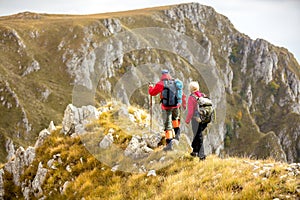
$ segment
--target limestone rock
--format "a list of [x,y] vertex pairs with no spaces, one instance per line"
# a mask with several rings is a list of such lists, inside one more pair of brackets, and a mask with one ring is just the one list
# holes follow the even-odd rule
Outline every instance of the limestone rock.
[[158,146],[159,142],[161,142],[162,137],[160,133],[154,133],[152,134],[144,134],[142,137],[142,138],[150,148],[156,148]]
[[46,129],[42,130],[39,134],[39,136],[35,144],[34,148],[38,148],[39,147],[43,144],[45,139],[50,135],[50,131],[49,133],[48,129]]
[[147,174],[147,176],[156,176],[156,171],[154,170],[150,170]]
[[4,198],[5,191],[4,190],[4,185],[3,178],[4,170],[2,169],[0,169],[0,200],[3,200]]
[[51,132],[56,130],[56,126],[55,126],[53,121],[51,121],[47,130],[51,133]]
[[85,131],[85,125],[92,121],[93,120],[97,120],[99,116],[99,113],[95,107],[90,105],[86,106],[82,106],[81,108],[78,108],[71,104],[69,104],[66,109],[64,113],[64,116],[62,124],[63,125],[62,130],[63,133],[66,134],[73,128],[74,128],[74,132],[71,132],[71,134],[75,133],[76,134],[84,133]]
[[14,145],[12,140],[10,139],[9,138],[6,142],[6,151],[8,154],[6,159],[9,161],[10,160],[14,157],[15,151]]
[[122,28],[121,24],[119,20],[114,18],[110,18],[106,19],[103,21],[104,25],[108,30],[108,32],[104,32],[104,35],[107,36],[108,36],[112,34],[120,32]]
[[60,192],[62,193],[60,194],[64,194],[66,190],[66,189],[71,182],[70,181],[66,181],[61,188]]
[[33,72],[35,72],[39,70],[40,70],[40,64],[35,60],[34,59],[30,66],[28,66],[28,68],[23,72],[22,76],[25,76]]
[[141,137],[137,136],[133,136],[127,147],[124,152],[124,155],[132,158],[133,159],[139,159],[147,156],[153,151],[151,148],[147,147],[147,144]]
[[6,171],[7,171],[13,175],[13,181],[15,185],[19,186],[21,185],[20,180],[20,176],[24,173],[25,167],[29,166],[31,164],[35,157],[35,150],[33,147],[29,147],[25,150],[23,147],[19,147],[16,152],[15,154],[15,158],[6,163],[4,167]]
[[41,162],[40,162],[38,166],[38,169],[35,176],[34,180],[32,182],[32,191],[34,192],[34,196],[38,198],[42,196],[43,195],[43,191],[41,187],[45,180],[48,170],[45,168],[43,168],[43,166]]
[[106,135],[105,136],[99,144],[99,147],[103,149],[107,149],[108,148],[112,145],[114,140],[113,137],[112,133],[109,133]]

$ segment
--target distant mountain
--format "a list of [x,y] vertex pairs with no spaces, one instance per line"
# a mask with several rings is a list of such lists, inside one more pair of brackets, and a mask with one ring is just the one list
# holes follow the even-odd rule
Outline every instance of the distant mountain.
[[[26,146],[34,144],[38,133],[52,121],[56,124],[62,123],[63,113],[69,103],[79,106],[91,104],[97,107],[114,98],[126,104],[148,108],[147,83],[159,80],[160,69],[168,68],[173,76],[182,80],[185,86],[185,93],[188,94],[187,87],[190,80],[198,80],[203,91],[211,96],[216,106],[217,114],[216,121],[211,125],[205,138],[207,154],[248,156],[256,158],[265,158],[272,157],[279,161],[300,162],[300,67],[292,54],[286,49],[277,47],[262,39],[252,40],[247,36],[237,31],[226,17],[218,13],[213,8],[194,3],[129,11],[89,15],[51,15],[26,12],[0,18],[0,135],[1,149],[1,160],[5,163],[10,139],[18,146]],[[158,106],[154,110],[155,119],[160,119],[160,111]]]

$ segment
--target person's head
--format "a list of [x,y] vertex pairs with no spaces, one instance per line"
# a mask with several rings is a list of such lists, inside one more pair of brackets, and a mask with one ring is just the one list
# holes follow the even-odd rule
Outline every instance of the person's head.
[[169,74],[169,71],[166,69],[164,69],[161,71],[162,75],[165,74]]
[[197,81],[192,81],[191,83],[190,81],[189,88],[190,92],[200,91],[199,90],[199,85]]
[[168,70],[166,69],[164,69],[160,72],[162,73],[161,80],[168,79],[172,79],[172,77],[170,75]]

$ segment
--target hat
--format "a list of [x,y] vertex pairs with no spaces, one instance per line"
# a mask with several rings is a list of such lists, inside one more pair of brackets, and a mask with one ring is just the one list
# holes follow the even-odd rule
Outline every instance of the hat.
[[166,69],[164,69],[160,72],[163,74],[168,74],[170,72]]

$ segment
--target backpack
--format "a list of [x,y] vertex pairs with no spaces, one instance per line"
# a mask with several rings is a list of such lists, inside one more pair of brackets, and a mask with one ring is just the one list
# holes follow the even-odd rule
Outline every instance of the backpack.
[[196,95],[192,94],[190,95],[196,98],[198,106],[197,105],[197,110],[199,114],[200,115],[196,117],[196,120],[200,123],[209,123],[211,122],[213,117],[212,116],[214,112],[213,105],[213,104],[210,98],[206,97],[197,97]]
[[164,80],[163,82],[164,84],[164,88],[162,92],[162,96],[161,103],[166,107],[173,107],[179,105],[177,104],[182,102],[181,98],[182,94],[182,82],[177,79],[176,80],[172,79],[168,80]]

